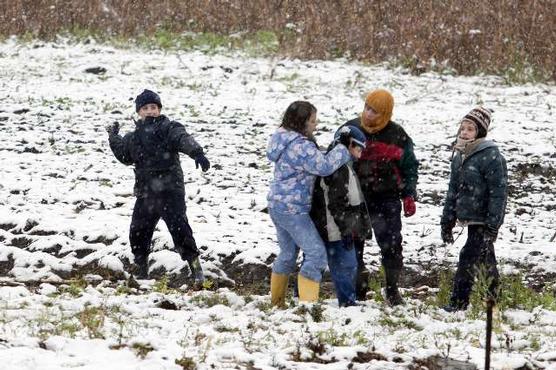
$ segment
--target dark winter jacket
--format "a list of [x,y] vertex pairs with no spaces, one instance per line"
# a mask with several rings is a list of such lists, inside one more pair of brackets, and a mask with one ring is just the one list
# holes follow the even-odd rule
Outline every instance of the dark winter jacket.
[[165,192],[176,192],[184,194],[184,186],[183,173],[179,158],[179,151],[193,158],[199,153],[203,152],[202,148],[185,129],[183,125],[175,121],[170,121],[164,114],[154,118],[148,117],[144,120],[137,121],[135,130],[123,136],[113,134],[109,136],[110,147],[117,159],[125,165],[134,165],[135,175],[135,184],[134,191],[137,198]]
[[344,237],[356,235],[361,238],[368,239],[371,237],[371,224],[370,219],[357,177],[352,167],[351,163],[344,165],[331,175],[323,178],[318,178],[315,184],[315,187],[310,215],[322,239],[326,242],[333,241],[337,241]]
[[418,168],[419,164],[414,153],[412,140],[401,126],[391,121],[381,131],[371,134],[362,129],[360,124],[360,118],[356,118],[344,124],[355,126],[361,129],[366,135],[366,146],[361,157],[356,163],[354,167],[359,178],[364,195],[368,199],[403,198],[409,195],[416,199],[416,187],[418,176]]
[[493,141],[484,141],[478,145],[476,149],[464,158],[460,152],[455,155],[451,164],[451,171],[449,187],[440,224],[454,225],[456,220],[473,224],[484,224],[488,227],[497,230],[503,222],[507,198],[507,173],[506,162]]

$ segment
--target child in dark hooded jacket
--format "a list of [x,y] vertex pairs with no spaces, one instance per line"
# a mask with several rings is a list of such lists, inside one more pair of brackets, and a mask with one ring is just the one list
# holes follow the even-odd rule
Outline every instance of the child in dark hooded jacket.
[[[372,235],[367,235],[371,230],[371,224],[364,197],[356,174],[350,161],[341,167],[331,175],[317,179],[315,186],[311,211],[311,216],[326,247],[329,268],[335,288],[339,306],[352,306],[356,304],[356,281],[358,264],[352,236],[357,235],[364,239],[369,239]],[[339,142],[341,133],[347,133],[351,139],[349,150],[354,158],[359,158],[365,146],[365,136],[363,132],[354,126],[344,126],[337,131],[333,141],[328,150],[332,150]]]
[[460,253],[458,266],[453,283],[453,289],[449,305],[443,308],[449,312],[467,309],[475,277],[480,269],[484,269],[490,281],[489,293],[492,298],[496,298],[499,278],[493,244],[497,237],[498,231],[503,222],[507,198],[507,173],[506,162],[495,143],[485,138],[491,121],[491,111],[481,106],[470,111],[461,121],[454,149],[456,155],[452,158],[450,181],[441,220],[441,236],[444,243],[454,243],[452,231],[457,223],[468,228],[468,238]]

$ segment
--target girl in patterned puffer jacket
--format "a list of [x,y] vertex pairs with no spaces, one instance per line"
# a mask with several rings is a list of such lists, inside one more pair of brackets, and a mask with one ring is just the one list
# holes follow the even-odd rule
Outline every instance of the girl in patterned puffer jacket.
[[277,230],[277,237],[280,251],[273,265],[271,279],[271,299],[273,305],[284,306],[287,287],[288,275],[295,272],[297,256],[300,248],[304,253],[304,260],[298,276],[299,301],[314,301],[318,299],[320,281],[327,262],[325,246],[309,214],[316,177],[330,175],[353,158],[348,150],[350,139],[348,135],[344,135],[340,142],[344,145],[338,145],[327,154],[323,154],[316,145],[313,135],[316,125],[316,107],[307,101],[296,101],[287,108],[279,128],[270,138],[267,150],[267,158],[275,164],[274,175],[268,196],[269,214]]

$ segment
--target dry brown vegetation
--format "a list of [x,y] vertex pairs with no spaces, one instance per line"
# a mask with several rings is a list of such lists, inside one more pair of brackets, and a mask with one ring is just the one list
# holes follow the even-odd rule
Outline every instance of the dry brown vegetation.
[[61,31],[79,28],[121,36],[149,35],[162,28],[177,33],[184,31],[207,32],[226,34],[241,32],[251,33],[262,30],[274,32],[279,41],[279,53],[305,58],[325,58],[344,56],[370,62],[393,60],[412,68],[416,72],[422,70],[449,67],[461,74],[474,74],[479,72],[500,73],[528,71],[538,79],[554,80],[556,76],[556,0],[353,0],[304,1],[280,0],[195,0],[187,1],[169,0],[155,1],[133,0],[1,0],[0,35],[30,34],[47,39]]

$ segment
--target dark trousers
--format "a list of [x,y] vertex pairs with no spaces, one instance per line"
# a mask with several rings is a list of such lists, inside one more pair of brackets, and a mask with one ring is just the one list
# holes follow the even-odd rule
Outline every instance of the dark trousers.
[[166,224],[172,237],[175,248],[183,260],[189,261],[198,256],[199,252],[190,226],[186,214],[186,207],[183,193],[166,193],[162,195],[154,195],[147,197],[142,197],[137,199],[134,207],[130,229],[130,243],[132,251],[136,259],[142,260],[147,258],[150,251],[150,246],[154,230],[158,222],[161,218]]
[[490,279],[489,292],[495,299],[499,282],[499,276],[493,243],[485,241],[484,237],[485,229],[483,225],[470,225],[468,228],[468,238],[460,253],[457,270],[454,279],[453,291],[451,298],[451,303],[456,306],[463,308],[467,307],[475,279],[480,269],[484,269],[486,276]]
[[[387,287],[397,285],[399,274],[403,267],[402,242],[401,230],[402,226],[401,219],[401,201],[398,199],[366,199],[367,205],[375,238],[380,249],[381,254],[382,264],[385,270]],[[358,264],[357,285],[356,289],[358,299],[364,299],[367,289],[369,273],[366,268],[363,260],[364,244],[365,240],[355,240],[355,247]]]

